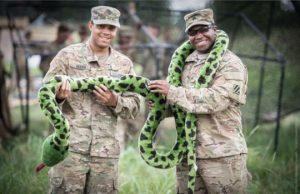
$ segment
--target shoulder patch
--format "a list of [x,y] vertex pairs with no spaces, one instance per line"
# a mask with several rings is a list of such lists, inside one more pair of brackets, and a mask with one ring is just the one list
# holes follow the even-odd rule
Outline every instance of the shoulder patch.
[[240,95],[240,86],[236,84],[233,84],[233,93],[237,95]]

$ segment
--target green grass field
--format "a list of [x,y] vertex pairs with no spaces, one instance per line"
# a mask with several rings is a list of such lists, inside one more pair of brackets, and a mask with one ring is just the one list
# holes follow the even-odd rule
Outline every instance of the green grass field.
[[[273,154],[273,148],[274,124],[262,125],[252,130],[246,130],[247,141],[249,148],[248,168],[252,174],[253,178],[252,182],[249,188],[249,193],[254,194],[281,194],[285,193],[290,194],[297,193],[299,189],[299,168],[297,165],[297,153],[299,146],[297,139],[297,129],[299,132],[299,113],[283,119],[280,135],[280,143],[278,153]],[[47,168],[37,175],[34,170],[36,166],[40,161],[40,153],[41,145],[47,132],[45,119],[36,105],[31,108],[31,119],[30,132],[4,142],[5,147],[0,150],[0,194],[17,194],[21,193],[36,194],[46,193],[47,189]],[[175,194],[175,169],[163,170],[158,170],[146,165],[139,155],[135,142],[130,144],[121,155],[120,164],[120,177],[119,181],[121,194]]]

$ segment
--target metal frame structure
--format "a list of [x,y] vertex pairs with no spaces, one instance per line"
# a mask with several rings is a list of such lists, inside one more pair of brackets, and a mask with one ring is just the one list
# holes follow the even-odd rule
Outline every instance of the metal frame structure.
[[[234,28],[231,40],[233,46],[235,41],[236,35],[239,29],[242,22],[243,22],[252,30],[258,35],[261,40],[264,44],[264,50],[263,55],[249,55],[238,53],[237,54],[239,57],[262,61],[260,71],[259,85],[258,87],[259,89],[257,98],[256,113],[254,125],[258,125],[260,121],[259,118],[260,116],[261,100],[263,93],[263,84],[265,72],[265,67],[268,62],[274,62],[280,65],[280,73],[279,88],[277,106],[276,126],[275,130],[274,145],[274,151],[276,152],[278,148],[279,140],[280,120],[282,105],[283,87],[284,83],[285,71],[285,60],[283,55],[269,40],[271,33],[272,24],[275,4],[271,1],[267,30],[265,34],[244,14],[242,12],[221,14],[223,15],[222,20],[216,22],[220,24],[226,20],[230,18],[235,18],[237,22]],[[150,34],[147,29],[143,24],[142,21],[136,13],[129,9],[125,9],[130,18],[135,24],[139,25],[142,32],[148,37],[149,43],[145,44],[133,45],[132,48],[141,49],[152,48],[155,50],[156,74],[155,78],[161,78],[161,75],[159,71],[161,68],[162,62],[162,58],[161,54],[160,49],[171,49],[175,50],[177,45],[162,43]],[[26,101],[25,105],[21,103],[21,113],[27,129],[29,125],[29,108],[28,104],[29,96],[29,84],[27,81],[26,90]],[[7,16],[9,19],[9,28],[11,32],[11,37],[13,41],[12,31],[16,30],[19,43],[24,50],[26,58],[31,55],[26,50],[20,36],[20,33],[17,28],[15,28],[13,16],[12,14],[8,12]],[[272,58],[267,57],[269,50],[275,53],[276,57]],[[183,15],[189,11],[160,10],[156,11],[166,11],[179,12]],[[187,38],[183,32],[182,35],[178,42],[178,44]],[[28,64],[26,62],[26,78],[29,78]],[[237,11],[243,10],[252,3],[248,3]],[[24,99],[20,91],[19,89],[19,98]],[[16,64],[16,69],[18,75],[18,70],[18,64]],[[14,53],[14,58],[15,62],[17,62],[15,54]],[[19,78],[17,74],[18,83],[19,85],[20,76]],[[16,46],[14,43],[14,49]],[[20,85],[17,86],[20,88]]]
[[[274,152],[277,152],[279,143],[280,120],[282,108],[282,102],[283,92],[285,73],[285,59],[283,54],[269,41],[272,29],[273,17],[274,19],[275,1],[270,2],[267,27],[266,33],[263,33],[245,14],[241,12],[235,13],[231,13],[223,14],[224,16],[220,23],[223,22],[229,18],[236,18],[237,22],[233,32],[232,41],[232,46],[234,45],[234,41],[236,37],[237,32],[242,22],[244,22],[249,28],[255,32],[264,44],[264,48],[263,55],[249,55],[237,53],[236,54],[241,57],[261,61],[260,72],[257,101],[255,119],[253,126],[254,127],[258,125],[260,121],[261,104],[261,100],[263,95],[263,91],[264,85],[263,85],[265,74],[265,67],[268,62],[274,62],[280,65],[280,77],[278,85],[279,90],[278,93],[277,102],[276,123],[274,137]],[[275,58],[271,58],[267,57],[268,51],[271,50],[276,56]],[[244,8],[251,4],[246,4]]]

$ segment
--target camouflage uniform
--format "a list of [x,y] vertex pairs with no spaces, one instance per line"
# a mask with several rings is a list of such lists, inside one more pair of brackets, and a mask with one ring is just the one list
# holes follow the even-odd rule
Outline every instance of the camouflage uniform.
[[[168,103],[178,105],[188,112],[193,113],[197,115],[197,130],[196,149],[198,172],[196,182],[195,193],[232,193],[245,193],[248,182],[248,172],[246,167],[247,153],[247,148],[244,136],[242,132],[242,124],[240,106],[246,103],[247,86],[248,78],[247,69],[239,58],[228,49],[220,62],[219,67],[212,82],[207,88],[195,89],[193,88],[198,78],[200,70],[204,64],[208,54],[202,54],[197,51],[195,51],[186,58],[184,69],[181,76],[183,87],[177,87],[171,86],[167,97]],[[188,167],[185,160],[181,165],[177,167],[177,193],[187,193],[187,181]]]
[[[128,93],[116,94],[118,97],[117,106],[113,108],[101,105],[97,100],[94,94],[78,92],[72,92],[71,97],[67,98],[61,105],[64,116],[69,120],[71,129],[69,155],[67,159],[50,169],[49,174],[49,193],[53,193],[57,194],[62,193],[117,193],[118,160],[120,152],[120,149],[116,131],[117,117],[128,118],[134,118],[139,111],[139,98],[136,94]],[[91,50],[89,40],[85,43],[81,43],[72,45],[65,48],[60,51],[50,64],[50,68],[43,81],[46,82],[55,75],[68,75],[72,77],[87,77],[106,76],[119,77],[124,74],[134,74],[133,65],[130,59],[124,55],[109,47],[110,53],[109,57],[105,60],[100,61],[97,57]]]

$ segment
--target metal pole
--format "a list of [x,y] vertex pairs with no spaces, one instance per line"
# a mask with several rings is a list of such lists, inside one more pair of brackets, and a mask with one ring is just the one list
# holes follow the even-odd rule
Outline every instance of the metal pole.
[[[20,81],[20,72],[19,65],[17,61],[16,50],[16,44],[14,42],[13,30],[15,29],[15,25],[8,10],[7,9],[8,26],[10,34],[10,37],[13,44],[13,59],[15,63],[16,72],[16,76],[17,82],[16,82],[18,90],[19,95],[20,105],[21,116],[22,122],[25,122],[26,119],[24,118],[26,117],[25,114],[26,114],[24,109],[23,98],[24,100],[23,95],[21,90]],[[14,132],[16,132],[15,130]]]
[[16,34],[20,43],[20,45],[23,50],[25,57],[25,71],[26,87],[25,98],[26,100],[25,105],[25,109],[24,111],[23,104],[23,96],[21,90],[19,89],[20,94],[21,102],[22,117],[25,124],[25,129],[28,130],[29,130],[29,100],[30,78],[30,74],[27,60],[29,56],[28,51],[25,47],[23,40],[21,36],[20,31],[16,26],[15,23],[15,19],[11,12],[8,11],[7,14],[8,14],[9,22],[11,24],[9,24],[11,31],[11,37],[13,42],[14,48],[14,60],[16,64],[16,68],[18,76],[17,74],[18,81],[17,79],[18,85],[18,87],[20,87],[20,71],[18,67],[19,65],[17,61],[16,50],[16,45],[13,38],[12,31],[14,29],[16,30]]
[[[258,99],[256,109],[256,115],[255,119],[254,126],[257,126],[259,122],[260,118],[261,100],[263,93],[263,88],[264,86],[263,81],[264,83],[265,68],[266,62],[265,57],[267,56],[268,52],[268,48],[269,48],[267,44],[265,42],[264,49],[264,58],[263,58],[260,70],[260,79],[259,84]],[[273,18],[274,2],[271,2],[270,7],[270,12],[267,29],[266,32],[266,36],[268,42],[269,39],[271,34],[271,30]]]
[[282,104],[283,89],[284,85],[285,69],[285,62],[283,59],[281,63],[280,62],[281,68],[281,75],[279,83],[279,87],[278,104],[277,110],[276,123],[275,133],[274,142],[274,152],[276,153],[278,149],[279,141],[279,136],[280,124],[280,120]]
[[[21,36],[21,34],[19,28],[16,27],[16,33],[20,43],[20,45],[24,53],[25,61],[25,70],[26,88],[25,95],[26,99],[25,108],[25,130],[29,130],[29,117],[30,113],[29,108],[29,99],[30,81],[30,73],[28,65],[28,59],[30,55],[29,56],[28,50],[25,46],[25,45]],[[12,16],[11,18],[15,27],[15,19],[13,15]]]

